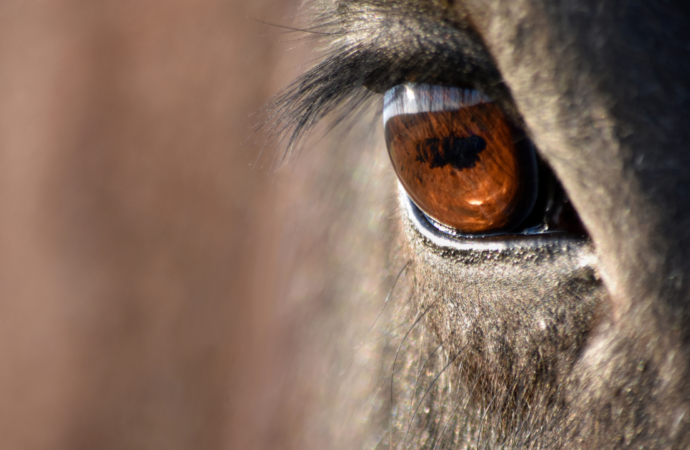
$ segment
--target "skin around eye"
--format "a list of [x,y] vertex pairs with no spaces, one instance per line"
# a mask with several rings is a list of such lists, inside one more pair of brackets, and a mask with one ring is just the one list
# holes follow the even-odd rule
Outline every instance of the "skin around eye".
[[467,234],[478,234],[509,231],[521,223],[530,212],[535,202],[537,190],[536,163],[534,152],[528,141],[520,138],[499,106],[477,91],[449,87],[408,84],[396,87],[387,92],[384,99],[384,118],[385,138],[392,163],[401,183],[410,197],[425,214],[441,224]]

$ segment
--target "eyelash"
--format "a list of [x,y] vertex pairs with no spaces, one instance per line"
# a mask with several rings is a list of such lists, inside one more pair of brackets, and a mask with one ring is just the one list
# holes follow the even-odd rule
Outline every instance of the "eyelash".
[[392,87],[411,80],[428,83],[444,82],[453,85],[479,88],[500,102],[510,114],[510,110],[503,101],[509,94],[483,45],[474,38],[466,25],[459,24],[433,11],[420,11],[415,15],[391,2],[382,2],[375,0],[358,0],[353,2],[321,3],[330,10],[317,10],[308,21],[309,26],[300,31],[324,44],[320,52],[324,59],[306,72],[274,99],[264,113],[264,119],[259,128],[268,129],[268,144],[276,144],[285,150],[279,163],[301,145],[303,139],[318,121],[328,115],[333,115],[332,128],[374,106],[379,95]]
[[[262,122],[257,129],[267,129],[268,135],[267,145],[273,145],[284,149],[284,153],[279,158],[278,165],[296,149],[300,147],[305,137],[316,124],[328,115],[335,115],[330,127],[336,127],[349,117],[355,117],[362,111],[372,107],[378,95],[364,86],[364,82],[356,76],[352,66],[362,63],[363,54],[357,47],[353,47],[346,39],[339,39],[330,43],[324,59],[298,78],[272,100],[264,112]],[[307,33],[308,38],[320,40],[346,37],[346,32],[338,31],[341,27],[339,21],[331,21],[328,14],[321,14],[310,20],[313,24],[308,28],[296,31]]]

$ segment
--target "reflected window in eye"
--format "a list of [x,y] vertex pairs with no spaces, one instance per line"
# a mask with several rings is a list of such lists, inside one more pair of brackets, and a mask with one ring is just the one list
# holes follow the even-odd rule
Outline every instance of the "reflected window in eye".
[[477,90],[419,84],[407,84],[394,87],[385,93],[383,114],[386,142],[392,163],[402,185],[415,204],[430,218],[463,234],[481,234],[511,231],[522,224],[534,208],[538,192],[537,163],[533,146],[513,127],[500,106]]

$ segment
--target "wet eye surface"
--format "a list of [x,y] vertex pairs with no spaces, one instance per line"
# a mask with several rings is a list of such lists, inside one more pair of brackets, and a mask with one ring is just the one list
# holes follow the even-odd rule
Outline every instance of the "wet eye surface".
[[537,164],[533,146],[514,129],[499,106],[477,91],[450,87],[415,84],[408,84],[395,87],[387,92],[384,99],[384,116],[385,138],[392,163],[401,183],[413,201],[427,216],[441,224],[466,234],[481,234],[512,230],[524,222],[531,212],[537,199],[538,187]]

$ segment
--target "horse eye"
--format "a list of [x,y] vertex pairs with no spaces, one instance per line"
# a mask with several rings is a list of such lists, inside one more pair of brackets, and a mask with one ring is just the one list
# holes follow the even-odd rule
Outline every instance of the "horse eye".
[[402,185],[410,197],[425,214],[441,224],[466,234],[511,231],[527,218],[535,204],[537,196],[537,164],[533,147],[510,123],[500,106],[479,91],[451,87],[416,84],[406,84],[394,87],[385,93],[383,115],[386,141],[391,161]]

